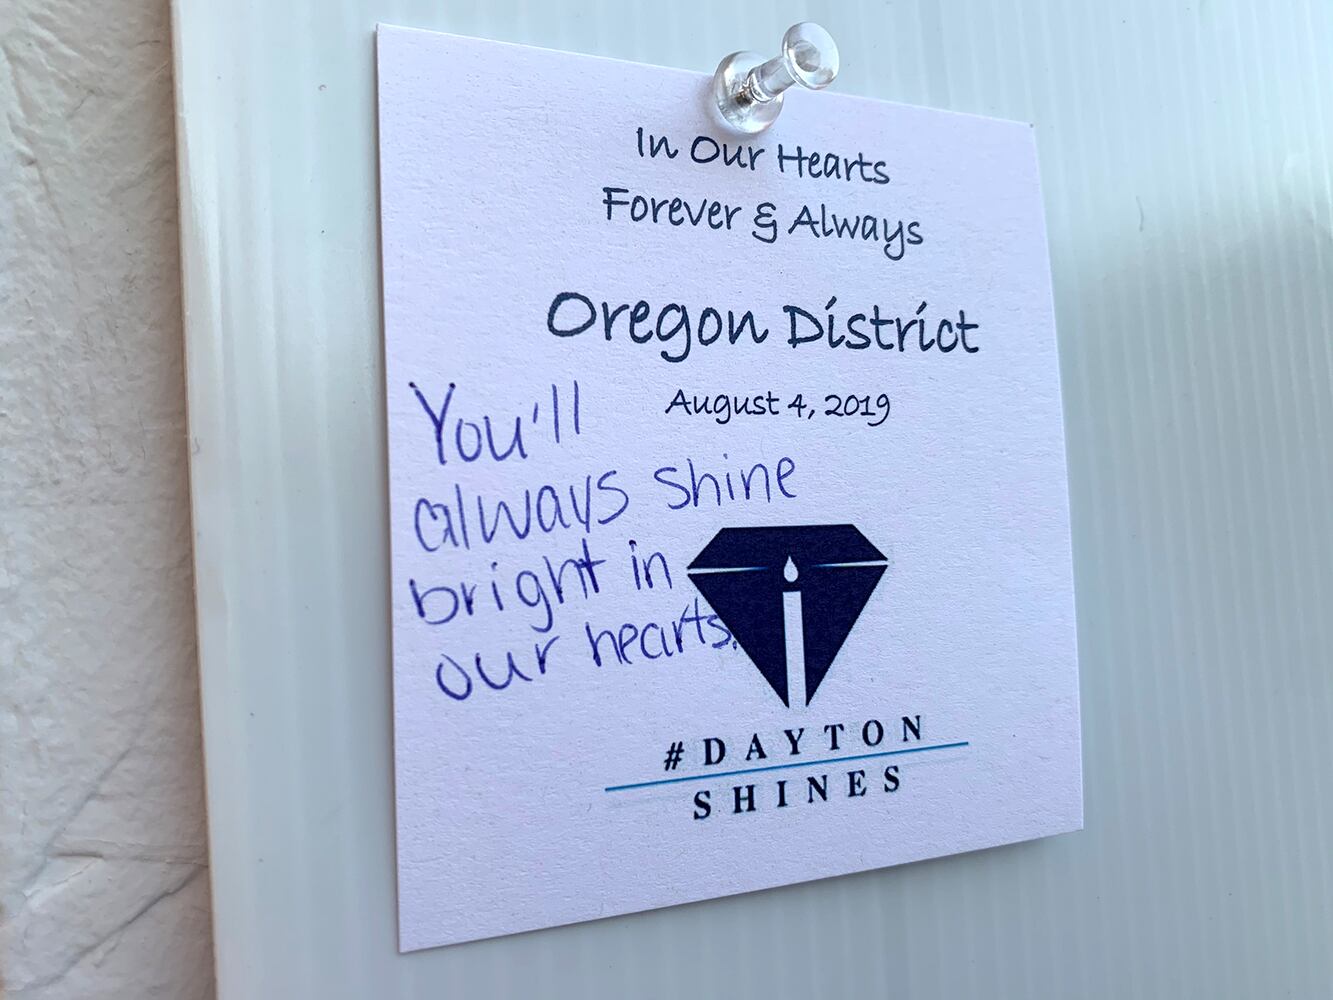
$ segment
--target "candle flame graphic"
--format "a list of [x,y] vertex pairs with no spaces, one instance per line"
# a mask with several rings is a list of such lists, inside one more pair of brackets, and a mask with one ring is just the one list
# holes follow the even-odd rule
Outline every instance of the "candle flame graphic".
[[785,580],[789,583],[795,582],[798,578],[798,570],[794,562],[793,558],[789,556],[783,568],[783,575]]

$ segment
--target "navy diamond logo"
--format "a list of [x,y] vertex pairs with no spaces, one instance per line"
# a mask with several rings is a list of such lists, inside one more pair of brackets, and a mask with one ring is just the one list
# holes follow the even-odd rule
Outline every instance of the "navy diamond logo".
[[788,706],[809,704],[884,573],[888,560],[853,524],[728,528],[720,530],[687,568],[688,575],[779,698]]

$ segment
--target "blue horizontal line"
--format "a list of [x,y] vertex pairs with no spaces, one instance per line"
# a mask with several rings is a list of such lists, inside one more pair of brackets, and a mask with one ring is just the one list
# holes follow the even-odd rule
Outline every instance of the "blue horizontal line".
[[605,787],[604,792],[617,792],[679,783],[700,781],[801,767],[811,767],[826,764],[848,762],[931,751],[952,749],[970,746],[968,740],[949,743],[838,757],[794,762],[688,776],[667,778]]

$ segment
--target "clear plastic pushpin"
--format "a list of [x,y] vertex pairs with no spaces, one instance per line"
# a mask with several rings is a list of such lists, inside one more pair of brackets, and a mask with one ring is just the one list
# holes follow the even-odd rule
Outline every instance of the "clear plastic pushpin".
[[781,110],[784,92],[795,83],[814,91],[828,86],[836,77],[839,67],[839,54],[835,42],[826,30],[814,22],[801,22],[790,27],[784,35],[781,55],[765,61],[755,53],[746,51],[732,53],[720,63],[713,80],[713,100],[721,122],[726,126],[742,133],[753,134],[767,129],[776,119]]

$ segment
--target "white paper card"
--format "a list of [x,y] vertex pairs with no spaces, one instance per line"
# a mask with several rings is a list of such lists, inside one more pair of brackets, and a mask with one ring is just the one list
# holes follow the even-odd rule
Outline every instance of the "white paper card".
[[407,951],[864,870],[1078,829],[1082,813],[1076,652],[1064,448],[1049,271],[1033,135],[1030,126],[836,95],[795,93],[769,133],[745,140],[710,123],[705,75],[384,26],[379,29],[379,113],[390,491],[400,946]]

